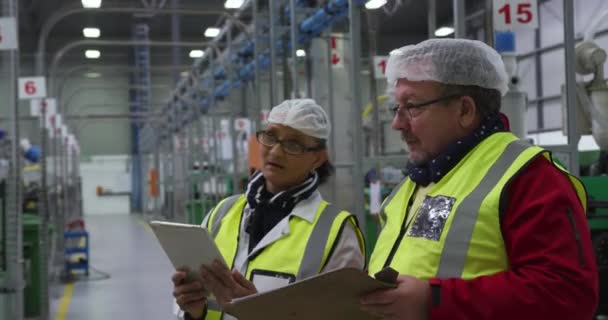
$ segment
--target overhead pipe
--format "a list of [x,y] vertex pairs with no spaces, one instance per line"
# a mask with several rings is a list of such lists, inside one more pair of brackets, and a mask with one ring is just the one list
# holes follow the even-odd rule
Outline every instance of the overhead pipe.
[[[237,78],[231,80],[227,79],[227,73],[224,67],[211,68],[211,76],[213,80],[225,80],[212,89],[213,81],[201,81],[199,89],[205,90],[213,93],[201,98],[199,107],[206,111],[212,105],[214,100],[222,100],[230,95],[232,89],[241,87],[244,82],[252,81],[254,79],[256,70],[256,60],[258,65],[258,72],[262,70],[268,70],[271,66],[271,54],[273,49],[278,54],[288,54],[292,49],[291,40],[284,46],[281,40],[277,40],[273,46],[262,53],[254,60],[251,56],[255,48],[255,42],[251,40],[245,40],[244,44],[230,60],[235,65],[241,64],[241,68],[235,72]],[[300,45],[304,45],[310,42],[313,38],[318,36],[327,28],[339,19],[347,16],[349,12],[348,0],[334,0],[329,2],[301,22],[299,27],[300,31],[297,43]],[[360,6],[365,4],[366,0],[355,0],[352,2]],[[169,103],[166,113],[171,115]],[[283,52],[283,48],[286,48],[288,52]],[[195,63],[195,68],[201,67]],[[248,57],[250,61],[244,63]]]
[[[298,40],[298,44],[303,45],[308,43],[315,37],[319,35],[336,20],[346,16],[348,12],[348,0],[335,0],[330,2],[306,19],[300,25],[300,36]],[[255,74],[255,61],[251,61],[246,64],[237,72],[239,79],[235,80],[244,82],[248,81],[252,81]],[[231,85],[227,79],[214,90],[215,98],[226,98],[230,93]],[[270,65],[270,49],[258,56],[260,70],[267,70]],[[293,49],[290,41],[284,46],[281,40],[277,40],[274,47],[278,55],[284,54],[283,49],[285,46],[289,52]],[[216,80],[224,79],[226,73],[222,66],[214,70],[214,76]],[[251,46],[250,42],[246,42],[239,52],[246,54]],[[361,0],[355,2],[360,5],[364,4],[367,1]]]
[[170,9],[157,9],[125,7],[118,6],[114,7],[105,7],[92,9],[90,8],[84,8],[79,5],[68,5],[54,12],[45,22],[41,29],[38,39],[38,50],[36,56],[36,70],[37,74],[42,75],[46,72],[45,67],[46,43],[47,39],[53,27],[62,20],[69,16],[81,13],[111,13],[137,15],[171,15],[175,14],[182,15],[205,16],[220,16],[230,20],[236,24],[243,32],[247,34],[246,25],[237,18],[225,11],[213,10]]

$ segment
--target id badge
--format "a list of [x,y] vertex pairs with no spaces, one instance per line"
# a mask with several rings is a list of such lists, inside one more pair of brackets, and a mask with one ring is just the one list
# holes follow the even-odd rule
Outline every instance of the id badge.
[[295,275],[284,273],[256,269],[251,272],[251,281],[255,286],[258,292],[264,292],[280,288],[286,286],[291,283],[295,282]]

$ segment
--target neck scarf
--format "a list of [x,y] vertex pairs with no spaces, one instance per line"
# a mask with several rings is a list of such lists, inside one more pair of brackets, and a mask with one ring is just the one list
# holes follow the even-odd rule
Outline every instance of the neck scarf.
[[505,126],[500,116],[496,114],[485,119],[477,129],[467,136],[452,143],[440,154],[437,157],[426,163],[421,165],[415,165],[411,162],[407,164],[407,169],[409,177],[417,184],[424,186],[437,182],[455,166],[465,156],[477,145],[487,137],[496,132],[505,131]]
[[308,198],[316,191],[319,184],[319,178],[316,172],[312,173],[305,181],[298,185],[287,190],[274,194],[266,190],[266,181],[261,171],[253,175],[248,185],[246,193],[247,202],[251,210],[251,214],[245,231],[250,235],[249,249],[250,254],[264,236],[285,217],[290,214],[293,209],[300,201]]

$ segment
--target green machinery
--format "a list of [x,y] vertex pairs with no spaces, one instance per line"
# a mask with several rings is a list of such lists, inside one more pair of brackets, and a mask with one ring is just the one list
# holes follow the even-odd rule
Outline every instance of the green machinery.
[[[600,277],[600,303],[598,309],[599,314],[608,314],[608,207],[608,171],[608,155],[601,154],[598,150],[593,152],[581,152],[579,158],[581,165],[581,180],[584,184],[588,194],[589,202],[587,216],[589,224],[597,263]],[[595,175],[583,175],[595,171]],[[595,166],[596,170],[589,170]],[[600,167],[599,171],[596,167]]]

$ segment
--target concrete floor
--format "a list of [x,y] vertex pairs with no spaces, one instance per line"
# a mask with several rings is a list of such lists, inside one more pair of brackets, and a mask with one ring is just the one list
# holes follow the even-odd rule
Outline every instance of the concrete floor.
[[171,276],[174,270],[150,229],[137,217],[126,215],[87,216],[86,222],[90,238],[90,264],[96,269],[111,276],[104,280],[104,275],[92,269],[89,278],[75,282],[66,317],[57,312],[61,301],[66,301],[65,286],[51,288],[51,319],[60,320],[112,320],[135,319],[158,320],[176,319],[172,314],[172,289]]

